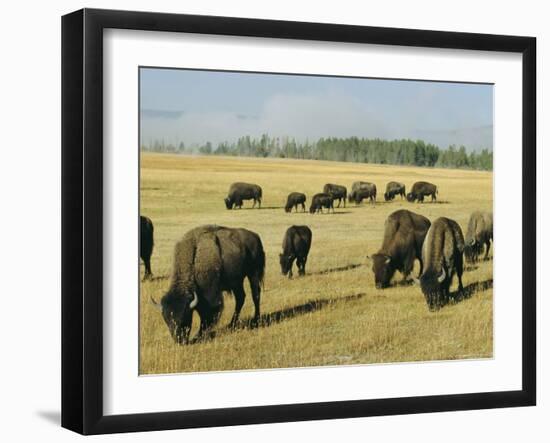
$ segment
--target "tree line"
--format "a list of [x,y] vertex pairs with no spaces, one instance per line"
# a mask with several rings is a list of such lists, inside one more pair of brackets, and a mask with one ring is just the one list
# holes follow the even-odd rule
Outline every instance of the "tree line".
[[186,146],[182,141],[178,144],[166,143],[160,139],[141,146],[142,151],[212,155],[262,157],[307,159],[351,162],[450,168],[484,170],[493,170],[493,153],[488,149],[467,153],[465,146],[450,145],[446,150],[421,140],[402,139],[396,140],[374,139],[354,137],[341,138],[337,137],[321,138],[315,142],[299,141],[290,137],[271,137],[265,134],[260,137],[243,136],[232,142],[222,142],[215,146],[210,142],[199,145]]

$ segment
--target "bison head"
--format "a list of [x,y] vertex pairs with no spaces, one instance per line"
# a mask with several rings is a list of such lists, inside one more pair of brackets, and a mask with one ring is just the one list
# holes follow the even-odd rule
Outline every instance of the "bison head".
[[229,210],[231,210],[233,206],[233,200],[228,197],[227,196],[224,200],[226,207]]
[[450,279],[447,278],[447,272],[443,268],[440,273],[429,271],[423,274],[420,278],[419,282],[427,304],[430,311],[436,311],[440,309],[446,300],[450,283]]
[[414,193],[410,192],[411,193],[406,194],[406,198],[408,202],[414,202],[416,198],[416,195]]
[[374,274],[375,280],[375,284],[377,289],[382,289],[388,287],[393,276],[395,272],[395,268],[393,264],[390,256],[382,253],[377,253],[372,256],[372,269]]
[[468,263],[474,263],[482,251],[482,244],[474,239],[470,239],[472,240],[467,241],[464,248],[464,252],[465,258]]
[[160,307],[160,311],[173,339],[179,344],[187,344],[189,340],[189,336],[192,323],[192,314],[198,303],[198,297],[196,292],[190,292],[180,293],[168,292],[161,300],[160,306],[153,300],[154,304]]
[[285,212],[289,213],[290,211],[291,213],[292,207],[291,205],[287,205],[286,207],[285,205]]
[[391,198],[390,193],[386,192],[384,194],[384,198],[386,202],[391,200]]
[[287,275],[288,273],[289,278],[292,277],[292,266],[295,259],[295,256],[292,254],[287,255],[283,254],[279,254],[280,261],[281,271],[283,275]]

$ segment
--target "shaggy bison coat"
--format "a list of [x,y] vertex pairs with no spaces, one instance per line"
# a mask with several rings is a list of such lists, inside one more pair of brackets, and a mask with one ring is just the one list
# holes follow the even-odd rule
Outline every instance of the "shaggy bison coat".
[[323,189],[323,193],[330,195],[333,200],[338,200],[338,208],[343,200],[344,204],[344,208],[346,206],[347,188],[344,186],[329,183],[324,185]]
[[151,258],[153,250],[154,244],[154,227],[152,222],[150,218],[144,216],[140,216],[140,257],[143,261],[145,268],[144,280],[152,278],[151,263]]
[[291,212],[293,207],[297,212],[298,210],[298,205],[301,205],[303,212],[305,212],[305,207],[306,195],[302,193],[297,192],[293,192],[288,195],[287,200],[285,207],[285,212]]
[[193,309],[200,315],[199,339],[218,319],[223,307],[223,291],[231,291],[235,297],[235,311],[230,324],[235,327],[245,299],[245,292],[243,286],[244,279],[248,278],[255,308],[253,325],[257,324],[260,318],[260,287],[264,277],[265,255],[261,239],[256,233],[243,229],[235,229],[212,225],[207,225],[192,229],[175,245],[173,271],[170,287],[160,302],[162,314],[172,336],[178,344],[188,343],[192,322]]
[[375,284],[378,289],[387,287],[389,284],[396,270],[400,271],[403,276],[403,281],[407,279],[408,275],[412,272],[415,258],[419,260],[420,266],[419,276],[423,271],[422,250],[422,246],[430,225],[430,221],[425,217],[407,210],[398,210],[389,215],[385,223],[384,234],[382,245],[378,252],[372,256],[372,268],[375,279]]
[[449,290],[454,274],[458,276],[459,292],[463,292],[463,285],[462,281],[463,267],[464,236],[461,229],[457,222],[451,219],[442,217],[435,220],[428,231],[423,246],[422,255],[424,270],[419,280],[420,285],[430,311],[437,310],[449,300]]
[[493,237],[493,212],[474,211],[471,215],[469,220],[465,243],[465,258],[470,263],[476,262],[483,251],[485,245],[485,252],[484,259],[487,259]]
[[407,199],[409,202],[413,202],[416,200],[423,202],[425,196],[431,196],[431,201],[437,200],[436,196],[438,192],[436,185],[426,182],[421,181],[413,184],[413,186],[410,193],[407,194]]
[[375,204],[376,202],[377,189],[375,184],[367,182],[358,181],[353,183],[351,191],[348,198],[349,202],[353,201],[357,204],[361,203],[363,199],[369,199],[372,204]]
[[255,184],[251,184],[238,182],[232,184],[229,189],[228,195],[224,200],[227,209],[233,209],[233,207],[241,208],[244,200],[248,200],[253,199],[253,209],[258,202],[258,208],[261,208],[262,194],[262,188]]
[[292,276],[292,269],[294,261],[296,260],[299,276],[305,275],[305,267],[312,240],[312,232],[308,226],[297,226],[295,225],[288,228],[284,235],[282,247],[284,251],[279,255],[282,275],[287,275],[290,279]]
[[406,196],[405,185],[401,183],[393,181],[390,182],[386,184],[386,190],[384,196],[385,201],[390,201],[394,199],[396,195],[400,195],[402,200]]
[[330,211],[331,208],[334,213],[333,201],[332,197],[325,193],[318,193],[313,196],[309,211],[312,215],[313,214],[320,211],[322,214],[322,208],[325,207]]

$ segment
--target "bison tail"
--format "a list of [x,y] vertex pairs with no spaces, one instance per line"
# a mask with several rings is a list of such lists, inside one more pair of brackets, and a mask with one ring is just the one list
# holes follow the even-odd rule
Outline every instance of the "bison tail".
[[259,281],[263,289],[265,290],[264,282],[265,270],[266,259],[264,251],[262,247],[260,251],[259,250],[257,265],[258,263],[258,275]]

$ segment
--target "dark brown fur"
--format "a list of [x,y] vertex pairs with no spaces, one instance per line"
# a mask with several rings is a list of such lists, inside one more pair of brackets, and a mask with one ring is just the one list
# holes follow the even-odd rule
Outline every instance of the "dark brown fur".
[[344,186],[329,183],[324,185],[323,189],[323,193],[327,194],[331,196],[333,200],[338,200],[338,208],[340,206],[342,199],[344,203],[344,207],[346,206],[347,188]]
[[248,277],[255,309],[253,324],[258,324],[260,317],[260,296],[265,266],[265,255],[260,236],[245,229],[235,229],[212,225],[205,225],[191,230],[175,245],[174,266],[170,288],[161,300],[162,314],[172,336],[177,343],[188,343],[192,322],[193,304],[196,300],[195,310],[199,313],[201,323],[199,333],[199,338],[217,322],[223,306],[223,291],[230,291],[234,294],[236,303],[231,325],[236,325],[245,299],[245,292],[243,286],[244,279]]
[[151,279],[153,275],[151,268],[151,258],[154,246],[154,227],[152,222],[150,218],[144,216],[140,216],[140,256],[144,263],[145,269],[144,280]]
[[431,202],[437,200],[438,189],[436,185],[422,181],[414,183],[410,193],[407,194],[407,199],[409,202],[413,202],[417,200],[422,203],[425,196],[431,196]]
[[303,212],[305,212],[306,208],[305,209],[306,196],[305,194],[297,192],[293,192],[288,195],[287,200],[285,207],[285,212],[291,212],[293,207],[297,213],[298,210],[298,205],[301,205]]
[[294,260],[296,260],[299,276],[305,275],[305,267],[311,245],[312,237],[312,232],[308,226],[297,226],[295,225],[288,228],[283,239],[283,245],[282,243],[283,252],[279,255],[282,275],[287,275],[290,279],[292,276],[292,269]]
[[457,274],[459,285],[459,292],[463,291],[462,277],[463,269],[464,236],[461,229],[457,222],[451,219],[440,217],[433,222],[426,236],[423,247],[422,254],[424,266],[424,271],[420,278],[420,285],[430,311],[437,310],[449,300],[449,291],[453,276]]
[[228,196],[224,200],[227,209],[234,209],[232,207],[241,208],[244,200],[248,200],[253,199],[253,209],[258,202],[258,209],[261,208],[262,194],[262,188],[255,184],[236,182],[231,185],[228,192]]
[[419,276],[422,272],[423,267],[422,256],[422,244],[430,226],[430,221],[425,217],[407,210],[398,210],[389,215],[385,223],[384,238],[380,250],[372,256],[373,265],[372,268],[375,278],[375,283],[377,288],[384,288],[388,286],[396,270],[400,271],[403,275],[405,281],[413,269],[414,260],[418,259],[420,263],[420,269]]

